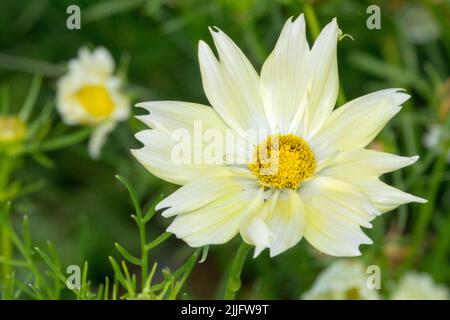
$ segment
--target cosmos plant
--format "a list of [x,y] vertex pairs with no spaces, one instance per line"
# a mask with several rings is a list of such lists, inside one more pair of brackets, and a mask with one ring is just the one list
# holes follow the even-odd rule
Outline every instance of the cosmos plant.
[[[219,58],[217,59],[208,45],[200,40],[198,54],[204,91],[212,107],[194,103],[167,101],[142,102],[136,106],[147,109],[149,114],[138,118],[152,129],[138,132],[136,138],[145,146],[132,152],[139,162],[153,174],[167,181],[182,185],[180,189],[158,204],[157,209],[164,209],[162,216],[175,218],[167,230],[193,247],[225,243],[240,233],[245,243],[255,246],[255,257],[267,247],[273,257],[294,246],[303,238],[321,252],[334,256],[356,256],[361,254],[359,245],[373,243],[360,228],[372,228],[371,221],[376,217],[405,203],[427,201],[390,186],[380,180],[381,175],[410,165],[417,161],[418,156],[407,157],[371,150],[366,148],[392,117],[396,115],[409,96],[400,89],[385,89],[355,99],[335,109],[339,86],[337,59],[337,44],[341,34],[335,18],[322,31],[311,48],[306,40],[304,16],[300,15],[297,19],[289,19],[284,26],[274,49],[265,62],[259,75],[235,43],[222,31],[216,28],[210,29]],[[176,145],[170,134],[181,128],[191,133],[197,120],[207,127],[223,132],[234,131],[238,141],[247,139],[241,132],[251,130],[269,132],[266,136],[258,136],[256,143],[243,143],[236,151],[254,155],[245,165],[229,163],[176,163],[170,158]],[[276,170],[267,173],[276,160]]]

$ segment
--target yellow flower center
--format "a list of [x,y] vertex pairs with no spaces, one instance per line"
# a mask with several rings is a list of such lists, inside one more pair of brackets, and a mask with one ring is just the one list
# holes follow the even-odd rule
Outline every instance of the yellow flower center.
[[76,92],[75,96],[83,107],[90,115],[94,117],[103,118],[109,116],[112,112],[114,108],[114,105],[108,91],[104,86],[100,85],[87,85],[82,88]]
[[256,147],[254,161],[248,165],[250,169],[258,178],[261,185],[270,188],[276,188],[281,189],[285,188],[298,189],[302,181],[312,176],[316,167],[316,161],[313,153],[309,146],[305,140],[292,134],[286,135],[272,135],[265,141]]
[[26,135],[26,126],[24,122],[20,118],[13,116],[0,116],[0,143],[3,144],[10,143],[14,143],[22,141]]

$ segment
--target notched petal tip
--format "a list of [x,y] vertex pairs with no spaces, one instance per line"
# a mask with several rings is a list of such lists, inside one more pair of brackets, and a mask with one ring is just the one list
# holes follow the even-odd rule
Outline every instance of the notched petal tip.
[[413,202],[422,203],[428,203],[428,200],[423,198],[417,197],[415,195],[414,199],[415,197],[415,201]]
[[254,251],[253,259],[256,259],[262,252],[266,247],[260,246],[255,246]]
[[158,210],[167,209],[171,207],[165,203],[167,203],[167,200],[170,196],[162,200],[155,206],[155,210],[160,211]]
[[394,103],[394,104],[399,106],[403,104],[408,100],[410,99],[411,95],[405,93],[401,91],[397,91],[393,97]]
[[153,129],[145,129],[135,133],[134,137],[140,142],[143,144],[143,147],[139,149],[133,149],[131,150],[135,150],[133,155],[139,154],[140,153],[151,143],[153,138],[152,136],[153,132],[157,132]]
[[140,149],[129,149],[130,152],[135,159],[139,162],[141,162],[141,156],[140,151],[141,153],[142,148]]
[[141,122],[145,123],[145,122],[147,119],[148,115],[136,115],[135,118]]
[[[322,32],[326,30],[333,31],[335,32],[338,37],[339,34],[339,29],[340,31],[338,24],[337,19],[335,16],[322,30]],[[329,30],[330,28],[331,30]]]
[[408,197],[409,198],[407,202],[405,203],[409,203],[408,202],[410,203],[412,202],[419,203],[427,203],[428,201],[429,200],[410,194],[406,194]]
[[[374,244],[373,240],[366,235],[364,233],[364,237],[360,244],[360,245],[363,244],[368,245],[372,245]],[[359,249],[358,250],[359,252]]]
[[293,24],[298,23],[303,21],[304,23],[304,14],[302,13],[297,16],[291,16],[287,19],[286,23],[290,23]]
[[218,63],[218,60],[214,54],[211,48],[205,41],[201,40],[199,41],[198,50],[198,56],[200,63],[200,67],[202,71],[202,67],[203,63]]
[[164,218],[168,218],[173,216],[173,211],[169,210],[172,208],[168,206],[156,206],[155,209],[157,211],[159,211]]
[[[140,108],[148,111],[149,113],[147,115],[150,114],[151,108],[154,104],[154,102],[152,101],[147,101],[143,102],[140,102],[135,104],[134,107],[136,108]],[[146,115],[144,115],[139,115],[134,117],[138,119],[141,121],[143,121],[137,117],[144,116]]]
[[213,37],[215,34],[219,34],[224,32],[219,28],[216,26],[209,26],[208,29]]
[[416,156],[412,156],[408,159],[410,159],[411,163],[412,164],[418,161],[420,157],[418,156],[420,155],[414,155]]
[[198,43],[198,45],[199,49],[204,47],[207,46],[208,48],[208,44],[203,40],[199,40]]

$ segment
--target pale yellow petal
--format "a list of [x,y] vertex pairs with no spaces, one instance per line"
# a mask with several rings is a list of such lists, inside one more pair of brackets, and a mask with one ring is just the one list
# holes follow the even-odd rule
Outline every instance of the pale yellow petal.
[[364,148],[370,143],[392,117],[400,111],[400,105],[408,99],[409,95],[399,92],[400,89],[386,89],[370,94],[351,101],[333,111],[330,117],[318,133],[308,140],[317,159],[322,160],[334,153],[357,148]]
[[229,126],[237,130],[260,129],[268,129],[268,125],[259,91],[259,78],[256,72],[247,59],[236,45],[220,30],[215,31],[211,30],[220,58],[220,63],[216,58],[208,45],[202,41],[199,42],[199,61],[204,91],[209,101],[216,111]]
[[309,71],[308,76],[311,82],[308,92],[308,109],[305,115],[303,127],[305,131],[298,133],[308,139],[316,133],[323,125],[330,115],[335,105],[338,93],[339,85],[337,59],[337,46],[339,31],[336,19],[333,19],[328,25],[324,27],[314,44],[309,55],[308,64]]
[[238,234],[243,212],[250,202],[250,198],[245,199],[238,194],[233,198],[222,201],[218,200],[197,210],[183,214],[177,216],[168,228],[167,231],[175,234],[177,238],[183,239],[190,247],[199,247],[207,245],[220,244],[227,242]]
[[295,20],[289,19],[285,24],[274,49],[263,65],[261,73],[261,92],[263,99],[264,105],[272,131],[287,134],[291,127],[298,127],[292,125],[293,120],[299,122],[303,115],[303,110],[302,101],[306,95],[306,91],[308,82],[307,67],[309,48],[306,38],[305,31],[305,22],[302,14]]
[[174,161],[174,157],[173,153],[176,148],[176,142],[172,141],[170,134],[159,130],[144,130],[136,134],[136,138],[144,144],[144,148],[131,150],[131,152],[138,161],[149,171],[156,176],[162,179],[176,184],[183,185],[196,179],[202,176],[229,172],[228,168],[220,164],[194,164],[191,157],[187,157],[188,162]]
[[218,130],[225,131],[228,127],[217,114],[214,109],[208,106],[200,104],[177,101],[150,101],[136,104],[136,107],[145,108],[150,114],[135,117],[150,127],[158,129],[162,128],[170,132],[179,129],[185,128],[192,132],[194,131],[194,125],[203,126],[204,129],[214,128]]
[[386,212],[394,209],[401,205],[412,202],[422,203],[426,203],[428,200],[407,193],[388,185],[377,178],[374,177],[370,178],[353,179],[348,180],[353,184],[361,188],[365,194],[369,197],[374,206],[382,212]]
[[240,227],[240,233],[243,239],[246,243],[251,244],[255,246],[254,258],[258,256],[264,249],[270,247],[270,231],[268,227],[264,221],[264,217],[267,215],[263,212],[264,202],[264,189],[260,188],[258,192],[244,212]]
[[370,222],[379,212],[370,202],[367,196],[357,187],[350,184],[333,178],[325,177],[321,177],[306,182],[300,191],[300,194],[304,202],[306,214],[306,225],[304,235],[308,242],[320,251],[333,256],[355,256],[360,255],[359,246],[362,244],[372,244],[372,242],[362,231],[360,227],[363,226],[371,228]]
[[[156,207],[157,211],[166,208],[162,215],[165,217],[170,217],[179,214],[196,210],[217,200],[222,200],[229,196],[241,193],[245,193],[248,188],[244,183],[244,180],[249,180],[234,175],[230,172],[226,172],[222,174],[215,174],[197,179],[183,186],[159,203]],[[257,187],[257,183],[255,179],[254,184],[255,188]]]
[[273,237],[270,238],[270,256],[273,257],[296,245],[302,238],[305,227],[305,209],[302,201],[297,192],[289,189],[282,192],[278,198],[275,206],[266,219],[266,223]]
[[394,171],[412,164],[418,160],[418,156],[408,157],[404,157],[368,149],[352,149],[340,153],[318,173],[321,176],[329,176],[339,178],[350,178],[373,177],[377,177],[385,173]]

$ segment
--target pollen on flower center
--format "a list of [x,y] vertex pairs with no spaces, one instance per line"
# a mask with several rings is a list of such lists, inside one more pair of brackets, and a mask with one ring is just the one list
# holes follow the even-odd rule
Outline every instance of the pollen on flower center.
[[112,100],[108,91],[104,86],[100,85],[86,85],[75,93],[75,96],[79,102],[86,111],[87,112],[94,117],[106,117],[110,115],[114,109],[114,105]]
[[316,161],[313,153],[309,146],[305,140],[292,134],[286,135],[273,135],[269,137],[256,148],[254,159],[248,166],[253,173],[258,177],[260,184],[266,187],[273,188],[284,189],[282,188],[298,189],[304,180],[312,176],[316,167]]

